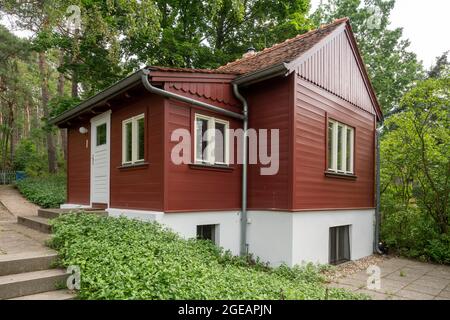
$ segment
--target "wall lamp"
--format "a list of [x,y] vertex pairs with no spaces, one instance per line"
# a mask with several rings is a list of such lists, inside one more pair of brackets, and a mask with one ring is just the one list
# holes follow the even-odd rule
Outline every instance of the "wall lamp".
[[85,134],[88,133],[88,129],[84,127],[80,127],[79,130],[79,131],[81,134]]

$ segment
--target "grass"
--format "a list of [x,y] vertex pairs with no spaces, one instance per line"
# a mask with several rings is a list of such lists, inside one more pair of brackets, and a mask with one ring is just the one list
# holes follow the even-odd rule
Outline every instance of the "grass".
[[66,177],[62,175],[47,175],[40,177],[30,177],[16,182],[16,186],[18,189],[26,199],[44,208],[57,208],[66,201]]
[[336,288],[326,289],[320,267],[310,265],[292,268],[284,266],[272,269],[259,262],[249,262],[245,259],[236,257],[215,247],[211,242],[193,239],[185,240],[157,223],[148,223],[122,218],[107,218],[84,214],[78,215],[71,214],[63,216],[52,221],[54,232],[50,245],[59,252],[61,265],[65,267],[75,265],[81,269],[81,289],[78,294],[80,299],[244,299],[366,299],[367,297]]

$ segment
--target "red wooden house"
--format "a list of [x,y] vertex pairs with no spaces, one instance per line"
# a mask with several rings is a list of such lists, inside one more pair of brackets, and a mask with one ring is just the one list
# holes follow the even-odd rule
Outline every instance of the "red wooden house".
[[[156,220],[185,236],[208,238],[236,254],[249,252],[274,265],[282,263],[292,265],[307,261],[330,263],[361,258],[373,252],[375,204],[375,128],[382,115],[347,19],[340,19],[332,23],[259,52],[250,52],[240,59],[214,70],[178,69],[147,66],[52,120],[54,124],[68,129],[68,191],[66,208],[104,206],[112,216],[124,215],[149,221]],[[279,161],[276,175],[261,175],[261,169],[267,164],[240,164],[230,160],[230,149],[245,148],[245,143],[228,135],[229,129],[279,129],[279,151],[272,150]],[[188,163],[175,163],[171,153],[180,143],[192,151]],[[192,146],[172,135],[180,128],[191,134]],[[208,128],[224,134],[206,138],[204,134]]]

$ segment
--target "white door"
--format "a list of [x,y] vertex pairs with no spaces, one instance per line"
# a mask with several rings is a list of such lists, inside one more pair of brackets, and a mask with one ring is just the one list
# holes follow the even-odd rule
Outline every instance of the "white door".
[[110,126],[111,110],[104,113],[91,119],[91,203],[100,203],[109,205],[110,179]]

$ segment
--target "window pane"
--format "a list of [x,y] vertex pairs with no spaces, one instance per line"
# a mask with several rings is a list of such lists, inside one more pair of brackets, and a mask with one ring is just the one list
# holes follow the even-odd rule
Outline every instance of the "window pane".
[[106,144],[107,136],[107,127],[106,123],[105,123],[96,127],[96,145],[99,146],[104,145]]
[[343,170],[343,164],[342,160],[343,152],[343,127],[340,125],[338,125],[338,138],[337,157],[337,169],[339,170]]
[[145,154],[144,156],[145,148],[145,137],[144,139],[145,127],[144,118],[142,118],[138,120],[138,160],[144,160]]
[[132,123],[130,122],[125,125],[126,127],[126,133],[125,152],[125,161],[127,162],[131,162],[132,160]]
[[346,165],[347,171],[351,172],[353,167],[351,161],[352,163],[352,151],[353,153],[352,146],[352,140],[353,130],[349,128],[347,128],[347,135],[346,148],[347,146],[346,155]]
[[329,237],[329,263],[334,265],[342,263],[351,260],[350,247],[350,226],[341,226],[339,227],[334,227],[330,228]]
[[214,149],[215,155],[215,162],[224,163],[225,163],[225,124],[221,123],[215,123],[215,151]]
[[215,235],[216,225],[198,225],[197,228],[197,239],[208,240],[213,241],[211,242],[215,243]]
[[333,166],[334,159],[333,158],[333,140],[334,142],[333,135],[333,125],[335,125],[331,122],[329,122],[328,125],[328,151],[327,149],[328,155],[328,169],[334,169]]
[[202,161],[207,161],[205,153],[204,155],[204,150],[206,149],[207,145],[207,141],[206,134],[205,134],[208,128],[208,120],[202,119],[196,119],[196,159]]

